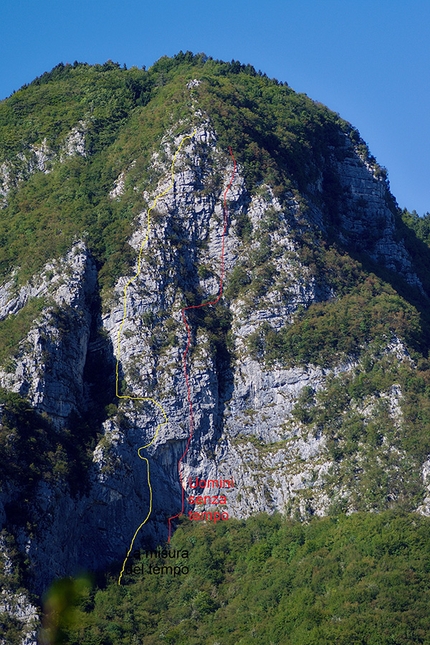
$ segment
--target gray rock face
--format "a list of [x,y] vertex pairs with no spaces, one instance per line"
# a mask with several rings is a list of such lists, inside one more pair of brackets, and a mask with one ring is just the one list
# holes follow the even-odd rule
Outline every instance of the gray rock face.
[[[40,618],[38,610],[30,601],[27,595],[22,589],[17,590],[14,585],[3,587],[0,591],[0,614],[6,614],[16,620],[20,626],[21,645],[37,645],[37,630]],[[0,535],[0,574],[5,578],[14,574],[14,565],[9,553],[8,547],[4,538]],[[0,635],[0,645],[9,645],[5,639]]]
[[396,237],[394,216],[387,204],[388,193],[386,182],[383,176],[377,174],[377,168],[362,160],[353,148],[352,144],[346,138],[346,144],[350,151],[350,155],[337,164],[340,181],[344,190],[343,203],[341,207],[341,223],[343,238],[359,250],[363,249],[367,251],[372,259],[400,275],[411,285],[418,287],[424,293],[422,285],[412,266],[412,260],[405,248],[404,242]]
[[84,121],[80,121],[77,126],[73,129],[67,137],[64,143],[62,152],[60,154],[60,158],[62,161],[65,157],[72,156],[77,156],[75,155],[86,157],[87,155],[85,140],[86,130],[87,132],[87,126]]
[[95,265],[82,243],[77,243],[62,262],[48,264],[32,284],[28,284],[14,292],[11,281],[0,290],[0,319],[16,314],[33,298],[44,298],[47,304],[37,322],[21,345],[18,353],[8,369],[0,371],[0,382],[2,386],[29,398],[37,410],[46,412],[60,426],[79,407],[83,396],[83,373],[89,342],[91,319],[91,299],[95,292],[97,276]]
[[[37,634],[40,617],[36,607],[32,604],[24,593],[12,593],[8,590],[2,590],[0,594],[0,614],[5,613],[18,620],[21,625],[20,629],[21,645],[37,645]],[[0,645],[8,645],[7,641],[0,636]]]
[[[119,387],[124,398],[116,400],[119,411],[103,423],[103,435],[94,451],[88,492],[74,497],[66,485],[39,484],[34,507],[40,521],[35,535],[20,534],[20,545],[30,558],[35,590],[41,591],[52,578],[123,561],[135,532],[148,515],[150,499],[145,458],[149,459],[153,511],[139,532],[136,543],[153,545],[167,538],[168,519],[181,511],[180,469],[186,500],[193,492],[189,480],[234,480],[234,486],[224,492],[218,484],[210,493],[226,493],[229,517],[243,518],[260,511],[324,515],[332,499],[326,479],[333,466],[323,434],[313,435],[291,415],[302,389],[324,390],[330,377],[353,370],[354,361],[331,370],[314,367],[283,369],[278,365],[270,369],[248,356],[248,338],[265,323],[277,330],[289,322],[298,308],[334,297],[332,290],[301,264],[297,248],[298,204],[292,193],[276,200],[269,186],[261,186],[255,195],[249,193],[239,166],[227,196],[229,219],[224,245],[225,286],[229,297],[185,314],[191,330],[191,344],[185,360],[195,427],[189,445],[190,411],[183,363],[187,337],[182,308],[213,301],[217,297],[221,272],[223,196],[232,176],[232,160],[218,148],[216,136],[207,122],[202,122],[193,138],[184,144],[176,160],[174,186],[156,202],[148,232],[146,210],[140,216],[130,243],[138,251],[142,247],[140,270],[118,280],[100,322],[112,350],[112,378],[118,360]],[[15,314],[36,296],[48,300],[38,320],[21,345],[14,364],[0,373],[0,385],[27,396],[35,408],[48,414],[58,427],[63,427],[72,413],[85,409],[85,365],[92,347],[92,327],[100,312],[93,309],[98,280],[95,265],[83,243],[77,243],[63,260],[48,265],[31,283],[14,290],[12,280],[0,290],[0,318]],[[345,191],[342,229],[345,240],[356,241],[370,228],[372,257],[398,272],[411,284],[421,286],[403,244],[394,237],[394,219],[385,202],[385,187],[351,148],[349,157],[337,169]],[[170,184],[170,162],[182,138],[164,142],[167,158],[162,179],[148,199],[148,209]],[[261,276],[261,287],[235,290],[238,267],[251,279]],[[308,228],[323,225],[323,213],[310,202]],[[253,231],[252,241],[246,246],[238,223],[244,217]],[[121,174],[110,195],[120,199],[126,175]],[[270,261],[270,280],[259,275],[263,256]],[[214,187],[212,179],[219,172],[221,183]],[[399,348],[388,346],[386,351],[394,355]],[[79,140],[71,142],[79,154]],[[185,512],[193,507],[186,501]]]
[[426,516],[430,516],[430,458],[423,463],[422,469],[422,476],[425,488],[425,497],[422,505],[417,509],[420,513]]

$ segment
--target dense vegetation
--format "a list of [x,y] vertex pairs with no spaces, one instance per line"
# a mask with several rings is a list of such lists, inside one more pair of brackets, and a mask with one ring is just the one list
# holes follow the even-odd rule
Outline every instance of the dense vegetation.
[[[180,54],[172,59],[162,58],[150,69],[123,69],[111,62],[93,66],[83,64],[59,65],[0,103],[0,161],[5,160],[12,188],[0,221],[0,272],[3,276],[14,266],[20,266],[20,281],[26,279],[52,257],[62,255],[75,237],[85,237],[99,264],[101,285],[110,285],[128,266],[133,253],[127,244],[133,219],[144,206],[140,195],[142,190],[153,185],[158,174],[149,163],[150,156],[163,137],[181,122],[181,131],[191,126],[190,93],[185,84],[192,78],[201,79],[201,85],[194,89],[202,109],[206,110],[218,131],[222,145],[233,147],[251,188],[265,179],[282,193],[289,187],[302,188],[314,178],[326,147],[338,144],[340,128],[359,141],[358,133],[327,108],[256,72],[251,66],[215,61],[202,55]],[[85,155],[65,155],[67,140],[76,127],[85,137]],[[31,170],[32,150],[49,149],[51,155],[46,167],[48,174]],[[128,169],[126,193],[121,200],[111,200],[108,195],[118,175]]]
[[146,575],[128,576],[121,587],[114,577],[104,585],[91,589],[86,578],[56,583],[46,599],[44,645],[55,642],[72,645],[129,645],[133,643],[185,645],[216,645],[276,644],[289,645],[349,645],[353,643],[371,645],[430,644],[429,592],[428,577],[430,565],[429,520],[413,514],[387,512],[377,515],[360,514],[312,520],[308,525],[263,515],[241,522],[233,520],[212,525],[193,525],[187,521],[175,533],[170,548],[188,550],[187,575],[148,574],[148,559],[141,558]]
[[72,416],[67,427],[60,430],[55,427],[45,413],[40,414],[31,407],[26,399],[15,393],[0,389],[0,486],[2,490],[15,490],[14,499],[6,505],[7,522],[11,525],[18,525],[26,521],[31,525],[35,520],[31,512],[31,499],[39,482],[53,483],[66,480],[74,492],[83,491],[86,481],[86,473],[92,458],[92,450],[95,445],[98,425],[90,413],[85,420]]
[[430,213],[426,213],[422,218],[414,211],[411,213],[405,209],[402,212],[403,221],[415,232],[419,239],[420,239],[430,246]]
[[421,327],[419,313],[389,286],[384,284],[374,276],[370,275],[346,295],[341,298],[326,302],[313,304],[304,311],[300,312],[294,324],[284,327],[278,332],[267,325],[249,338],[249,349],[255,358],[262,356],[270,363],[279,362],[289,365],[305,365],[311,363],[330,367],[350,355],[358,355],[363,347],[373,341],[385,342],[394,335],[405,340],[409,347],[419,348],[424,333]]

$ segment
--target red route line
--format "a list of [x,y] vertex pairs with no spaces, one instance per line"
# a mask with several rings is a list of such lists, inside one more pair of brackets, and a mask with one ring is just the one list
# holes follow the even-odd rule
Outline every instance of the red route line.
[[234,165],[229,184],[224,191],[223,200],[223,226],[221,256],[221,267],[219,293],[215,300],[195,305],[184,307],[181,311],[183,321],[187,331],[187,344],[183,356],[183,364],[184,374],[187,390],[187,396],[189,407],[189,418],[190,432],[184,452],[178,461],[178,469],[182,500],[180,512],[173,516],[168,518],[168,543],[170,543],[171,535],[171,521],[177,518],[184,514],[185,500],[185,492],[182,483],[182,477],[181,466],[184,459],[189,450],[194,431],[194,419],[193,406],[187,368],[187,357],[191,344],[191,329],[188,323],[185,312],[189,310],[201,308],[210,305],[216,305],[220,300],[223,294],[223,287],[225,271],[225,239],[228,223],[227,194],[231,188],[236,172],[237,164],[231,148],[229,146],[229,152]]

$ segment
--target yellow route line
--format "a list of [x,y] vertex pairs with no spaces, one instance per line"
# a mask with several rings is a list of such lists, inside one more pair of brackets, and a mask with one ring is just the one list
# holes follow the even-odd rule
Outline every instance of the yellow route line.
[[157,401],[150,397],[138,397],[119,394],[119,370],[121,346],[121,335],[127,316],[127,292],[131,284],[136,281],[141,272],[142,262],[142,256],[144,248],[148,243],[151,230],[151,212],[156,207],[158,200],[167,194],[174,187],[174,168],[177,157],[185,141],[195,136],[196,129],[192,134],[185,136],[182,140],[173,157],[171,165],[171,181],[169,185],[165,190],[155,197],[153,204],[148,210],[147,214],[146,235],[140,246],[136,274],[125,284],[123,292],[123,317],[118,331],[117,340],[116,363],[116,398],[137,401],[148,401],[157,407],[162,413],[164,420],[157,427],[153,437],[149,443],[139,448],[137,451],[139,458],[145,461],[147,469],[147,477],[149,492],[149,510],[143,522],[139,525],[134,534],[122,566],[117,585],[121,585],[121,580],[124,573],[126,564],[133,548],[134,543],[139,532],[148,520],[152,512],[153,500],[153,493],[150,478],[150,470],[148,458],[142,456],[140,451],[151,446],[155,440],[161,427],[168,423],[167,415],[162,405]]

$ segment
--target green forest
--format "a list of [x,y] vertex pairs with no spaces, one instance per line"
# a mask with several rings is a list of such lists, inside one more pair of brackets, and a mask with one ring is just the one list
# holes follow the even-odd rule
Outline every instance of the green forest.
[[379,645],[428,645],[430,641],[430,585],[430,520],[415,514],[385,512],[378,514],[358,514],[314,519],[305,524],[273,516],[261,515],[242,521],[198,524],[184,520],[167,548],[189,552],[187,560],[166,558],[156,562],[162,565],[188,564],[187,574],[150,574],[147,556],[133,562],[139,569],[143,563],[144,574],[126,576],[120,587],[114,575],[96,583],[87,576],[57,581],[46,595],[42,645],[53,643],[68,645],[154,645],[161,643],[176,645]]
[[[127,70],[112,62],[92,66],[76,62],[72,65],[59,65],[0,103],[0,160],[7,160],[13,186],[0,220],[0,275],[6,275],[14,267],[19,266],[18,281],[22,283],[42,267],[47,260],[62,256],[76,237],[84,237],[99,266],[101,286],[111,286],[135,257],[127,242],[134,219],[144,206],[140,194],[157,180],[157,171],[149,162],[151,154],[168,132],[171,137],[192,125],[191,105],[194,98],[211,118],[219,136],[219,143],[227,151],[230,145],[243,169],[250,190],[265,179],[279,192],[292,188],[300,191],[315,177],[326,146],[339,144],[342,129],[354,141],[360,142],[359,133],[334,112],[246,65],[236,62],[226,63],[188,52],[171,58],[163,57],[148,70],[135,67]],[[86,155],[74,155],[57,163],[68,134],[76,127],[84,132]],[[49,173],[37,172],[29,175],[27,165],[30,150],[46,145],[54,157],[47,162]],[[125,193],[119,201],[111,200],[108,194],[120,172],[133,162],[134,166],[129,169]],[[193,78],[203,81],[190,93],[186,83]],[[137,184],[138,194],[132,188]]]

